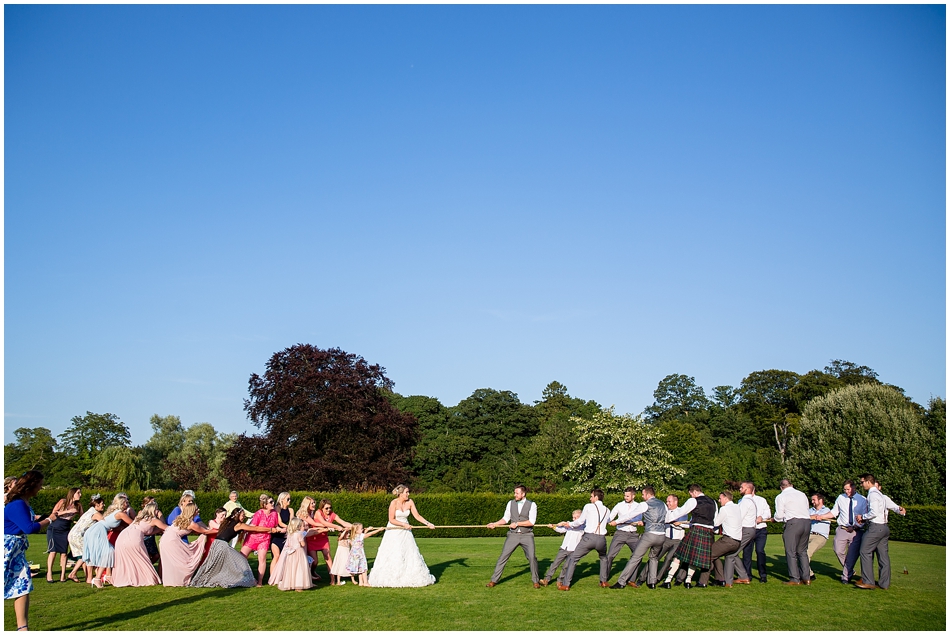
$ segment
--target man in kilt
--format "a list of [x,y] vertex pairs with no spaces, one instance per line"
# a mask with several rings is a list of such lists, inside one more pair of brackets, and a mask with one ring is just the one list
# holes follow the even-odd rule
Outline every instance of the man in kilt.
[[[697,570],[704,571],[712,568],[712,549],[714,538],[714,520],[718,510],[715,502],[703,493],[699,485],[693,484],[687,489],[691,498],[680,510],[681,514],[693,512],[690,527],[674,553],[673,560],[662,588],[669,589],[676,573],[683,564],[688,567],[684,587],[688,589],[692,587],[692,577]],[[699,588],[707,584],[698,584]]]

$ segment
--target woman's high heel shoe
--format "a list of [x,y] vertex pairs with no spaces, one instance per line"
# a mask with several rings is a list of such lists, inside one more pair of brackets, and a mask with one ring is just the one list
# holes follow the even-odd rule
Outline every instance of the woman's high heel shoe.
[[93,578],[90,582],[91,586],[101,589],[103,587],[102,582],[99,578]]

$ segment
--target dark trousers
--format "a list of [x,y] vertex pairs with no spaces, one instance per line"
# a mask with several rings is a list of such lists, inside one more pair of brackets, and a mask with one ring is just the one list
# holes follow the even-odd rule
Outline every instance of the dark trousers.
[[570,586],[572,582],[576,563],[590,551],[596,550],[600,557],[600,582],[607,582],[609,575],[609,571],[607,567],[607,551],[606,536],[586,532],[568,560],[559,577],[559,582],[565,586]]
[[809,562],[807,554],[807,546],[811,523],[810,519],[797,518],[786,521],[783,533],[783,538],[789,575],[789,581],[808,581]]
[[766,579],[766,566],[765,547],[768,535],[767,528],[760,528],[755,530],[755,534],[753,540],[745,545],[742,554],[742,559],[743,565],[747,573],[751,576],[752,568],[752,554],[754,545],[756,555],[758,575],[760,579]]

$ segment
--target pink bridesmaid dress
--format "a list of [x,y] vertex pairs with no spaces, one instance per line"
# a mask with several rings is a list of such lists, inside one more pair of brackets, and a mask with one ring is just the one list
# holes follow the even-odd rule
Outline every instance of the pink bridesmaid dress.
[[157,528],[145,523],[134,523],[118,535],[115,547],[114,567],[112,577],[113,585],[117,587],[159,585],[161,581],[148,555],[144,542],[145,536],[158,532]]
[[166,587],[173,587],[188,586],[192,576],[198,567],[202,558],[206,536],[201,534],[195,542],[186,543],[181,539],[190,533],[190,529],[181,529],[172,524],[165,530],[159,545],[162,569],[162,584]]
[[309,562],[308,564],[304,536],[305,532],[301,531],[293,534],[286,539],[285,547],[277,561],[272,567],[269,584],[277,586],[281,590],[302,590],[312,588]]

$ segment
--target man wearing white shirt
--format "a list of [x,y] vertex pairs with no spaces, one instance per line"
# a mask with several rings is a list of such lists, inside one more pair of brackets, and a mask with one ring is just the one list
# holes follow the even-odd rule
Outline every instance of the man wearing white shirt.
[[877,586],[886,590],[890,585],[890,565],[888,549],[889,529],[887,523],[889,511],[894,511],[902,515],[906,515],[906,510],[896,504],[880,491],[880,482],[871,474],[861,475],[862,486],[866,489],[869,511],[864,515],[856,519],[860,522],[866,522],[867,526],[860,550],[862,578],[855,586],[864,589],[875,589],[873,558],[877,553],[879,573]]
[[803,492],[796,490],[788,479],[783,479],[780,483],[781,492],[775,499],[776,510],[774,516],[776,521],[785,523],[783,535],[789,578],[784,584],[789,585],[811,584],[808,575],[809,565],[807,553],[808,536],[811,523],[808,498]]
[[[546,587],[557,570],[560,565],[567,560],[573,552],[583,535],[583,527],[570,528],[566,528],[559,525],[547,525],[559,533],[565,534],[564,538],[554,560],[541,581],[541,585]],[[577,520],[582,515],[582,510],[577,509],[572,512],[572,519]]]
[[637,569],[643,557],[649,550],[648,573],[648,588],[655,589],[657,580],[658,557],[665,538],[667,509],[665,504],[655,497],[655,490],[651,487],[645,487],[643,493],[645,511],[641,512],[644,525],[644,533],[639,541],[636,549],[622,572],[618,582],[610,588],[621,589],[628,585],[634,587],[638,586],[634,579]]
[[[753,486],[751,482],[746,481],[740,484],[740,492],[742,496],[737,504],[739,508],[742,520],[742,535],[739,550],[740,558],[744,549],[754,541],[756,533],[757,508],[752,496]],[[751,570],[745,569],[749,575],[751,579]]]
[[838,496],[832,509],[828,513],[818,516],[819,520],[837,518],[834,540],[834,551],[842,566],[841,583],[848,584],[854,573],[855,564],[860,556],[860,549],[865,527],[856,519],[867,513],[868,507],[868,499],[858,492],[854,482],[849,479],[844,482],[842,494]]
[[538,566],[535,554],[533,527],[536,521],[537,509],[535,503],[526,499],[526,487],[520,484],[514,488],[514,499],[507,506],[502,519],[493,523],[489,523],[486,527],[493,529],[498,525],[509,524],[509,530],[501,553],[490,581],[487,585],[490,589],[498,584],[508,559],[519,546],[523,549],[525,555],[528,560],[534,588],[540,588],[540,582],[538,572]]
[[[666,500],[667,513],[666,517],[667,527],[665,531],[663,544],[658,555],[658,560],[662,559],[663,563],[657,574],[657,580],[664,579],[670,567],[672,560],[672,556],[684,536],[685,530],[670,523],[683,523],[688,522],[688,516],[680,510],[678,497],[674,495],[669,495]],[[643,584],[647,581],[648,571],[648,566],[641,566],[637,578],[637,584]]]
[[752,570],[752,559],[753,543],[755,549],[759,579],[760,583],[767,583],[767,577],[765,547],[767,542],[768,532],[766,522],[771,519],[771,510],[765,498],[756,494],[755,484],[746,481],[747,489],[751,491],[750,497],[756,507],[756,515],[755,535],[752,543],[747,544],[743,551],[742,559],[744,568],[751,576]]
[[[742,536],[742,514],[740,508],[733,500],[733,493],[727,490],[720,493],[719,498],[720,507],[714,518],[714,526],[721,527],[722,533],[720,539],[715,542],[711,550],[712,567],[717,585],[731,588],[733,584],[733,573],[738,570],[739,578],[735,583],[749,584],[749,580],[738,558],[738,554]],[[698,586],[705,587],[708,583],[711,571],[707,570],[701,573]],[[722,561],[725,556],[725,570]]]
[[616,527],[616,531],[611,539],[607,558],[608,573],[612,568],[612,563],[625,545],[629,548],[631,555],[636,551],[640,538],[635,524],[639,517],[647,508],[646,502],[640,503],[635,502],[636,489],[628,486],[623,492],[623,500],[613,507],[610,514],[610,525]]
[[606,541],[607,525],[610,511],[603,503],[603,491],[596,487],[591,493],[590,502],[584,507],[580,518],[569,523],[565,522],[559,523],[560,526],[573,527],[584,527],[584,534],[573,554],[568,560],[559,577],[558,590],[569,591],[576,565],[581,558],[592,550],[596,550],[600,557],[600,587],[607,587],[608,578]]

